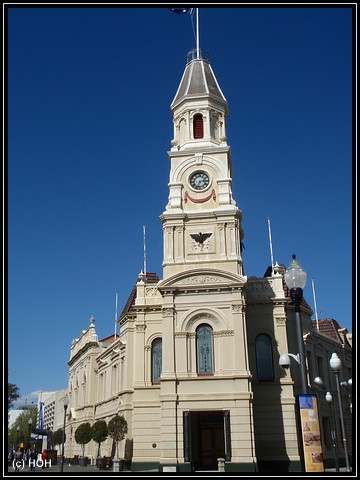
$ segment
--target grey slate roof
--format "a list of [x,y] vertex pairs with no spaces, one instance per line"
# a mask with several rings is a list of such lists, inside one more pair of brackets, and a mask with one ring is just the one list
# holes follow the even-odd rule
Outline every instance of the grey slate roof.
[[210,65],[205,59],[193,59],[187,64],[177,92],[171,106],[172,109],[183,100],[193,97],[196,98],[203,96],[207,97],[212,96],[218,99],[222,102],[228,103],[227,102],[222,92]]

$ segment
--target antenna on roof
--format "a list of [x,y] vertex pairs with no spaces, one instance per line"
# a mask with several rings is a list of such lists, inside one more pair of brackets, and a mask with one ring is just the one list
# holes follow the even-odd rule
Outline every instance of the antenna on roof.
[[314,302],[315,314],[317,329],[319,332],[319,326],[318,317],[316,301],[314,285],[314,280],[312,277],[312,286],[313,296]]
[[271,259],[272,273],[273,275],[274,269],[274,263],[273,254],[272,243],[271,230],[270,223],[270,219],[268,216],[268,225],[269,235],[270,249]]

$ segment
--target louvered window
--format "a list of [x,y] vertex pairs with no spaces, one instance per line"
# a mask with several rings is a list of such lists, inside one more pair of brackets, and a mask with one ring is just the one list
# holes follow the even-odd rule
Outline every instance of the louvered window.
[[201,114],[196,114],[193,118],[193,133],[194,139],[196,139],[203,138],[204,134],[203,123],[203,118]]

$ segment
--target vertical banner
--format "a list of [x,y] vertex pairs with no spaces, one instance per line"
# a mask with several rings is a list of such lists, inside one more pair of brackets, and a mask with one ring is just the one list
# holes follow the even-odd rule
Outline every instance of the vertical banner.
[[320,430],[320,424],[318,410],[318,404],[316,395],[312,394],[299,394],[297,397],[299,413],[300,425],[301,430],[300,435],[302,443],[305,471],[308,472],[324,472],[323,455]]

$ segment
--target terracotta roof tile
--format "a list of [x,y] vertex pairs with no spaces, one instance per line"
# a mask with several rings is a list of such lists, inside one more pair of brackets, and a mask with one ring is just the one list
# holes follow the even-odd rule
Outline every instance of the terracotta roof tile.
[[[130,294],[122,312],[120,316],[121,317],[131,311],[134,304],[135,304],[137,290],[136,285],[136,283]],[[158,283],[160,279],[156,273],[154,273],[148,272],[150,273],[146,273],[146,283],[152,284],[157,283]]]
[[326,319],[312,320],[312,325],[314,329],[317,329],[317,325],[319,328],[319,332],[331,338],[332,338],[340,343],[344,343],[338,331],[341,327],[339,325],[337,321],[331,318],[324,318]]
[[116,335],[116,339],[117,338],[120,336],[117,334],[114,334],[110,335],[106,337],[101,340],[98,341],[101,342],[105,342],[110,341],[108,340],[114,341],[114,336]]

